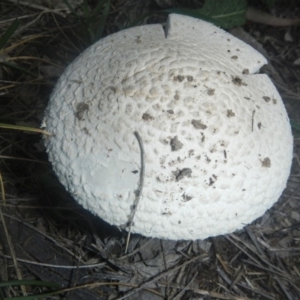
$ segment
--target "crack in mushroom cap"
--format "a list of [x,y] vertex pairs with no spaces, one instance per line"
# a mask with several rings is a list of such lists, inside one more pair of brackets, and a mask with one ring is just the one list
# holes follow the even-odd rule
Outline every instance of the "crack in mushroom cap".
[[87,209],[112,224],[119,226],[127,223],[139,184],[140,160],[140,149],[133,131],[139,132],[145,148],[145,174],[143,190],[134,220],[132,231],[146,236],[170,239],[202,239],[239,230],[260,216],[277,201],[286,185],[292,158],[292,136],[287,114],[279,94],[267,75],[255,74],[267,60],[249,46],[222,30],[206,22],[189,17],[172,14],[164,31],[162,25],[149,25],[132,28],[110,35],[88,48],[68,67],[57,83],[45,113],[44,126],[55,135],[44,140],[54,169],[60,180],[77,201]]

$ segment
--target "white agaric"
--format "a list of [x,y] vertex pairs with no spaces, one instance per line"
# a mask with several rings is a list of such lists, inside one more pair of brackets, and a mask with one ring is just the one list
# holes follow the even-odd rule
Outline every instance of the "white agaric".
[[109,223],[118,226],[126,224],[131,213],[140,181],[141,161],[139,144],[134,132],[138,132],[143,142],[145,170],[143,188],[132,226],[132,232],[151,237],[171,239],[200,239],[232,232],[243,227],[259,217],[277,201],[286,185],[292,158],[292,137],[288,116],[280,96],[267,75],[255,74],[267,60],[248,45],[209,23],[189,17],[174,14],[169,16],[165,32],[161,25],[149,25],[132,28],[110,35],[91,46],[70,65],[58,81],[45,114],[44,127],[55,135],[45,140],[50,160],[61,182],[80,204]]

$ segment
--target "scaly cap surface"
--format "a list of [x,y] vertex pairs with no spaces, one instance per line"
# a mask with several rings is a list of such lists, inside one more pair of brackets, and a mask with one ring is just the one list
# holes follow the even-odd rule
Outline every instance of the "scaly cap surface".
[[185,16],[170,15],[165,33],[161,25],[149,25],[132,28],[110,35],[90,47],[71,64],[58,81],[45,114],[45,128],[55,135],[45,140],[50,160],[59,179],[78,202],[91,211],[111,224],[121,226],[127,223],[139,184],[140,160],[140,150],[134,131],[140,133],[145,149],[145,174],[143,191],[131,231],[147,236],[171,239],[201,239],[231,232],[240,229],[260,216],[277,201],[286,185],[292,158],[292,137],[288,117],[279,94],[267,75],[255,74],[267,60],[249,46],[222,30],[206,22]]

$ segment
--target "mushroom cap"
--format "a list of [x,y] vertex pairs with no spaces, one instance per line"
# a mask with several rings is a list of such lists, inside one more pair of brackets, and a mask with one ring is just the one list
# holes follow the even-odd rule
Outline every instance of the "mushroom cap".
[[143,142],[145,171],[143,188],[131,231],[147,236],[169,239],[200,239],[232,232],[243,227],[259,217],[277,201],[286,185],[291,165],[293,144],[289,120],[281,98],[268,76],[261,74],[255,74],[266,61],[264,57],[248,45],[209,23],[190,17],[172,14],[169,18],[165,31],[161,25],[145,25],[124,30],[104,38],[87,49],[68,67],[57,83],[45,113],[44,126],[55,135],[44,140],[55,172],[65,187],[81,205],[112,225],[122,226],[128,222],[139,185],[141,166],[140,146],[134,132],[138,132]]

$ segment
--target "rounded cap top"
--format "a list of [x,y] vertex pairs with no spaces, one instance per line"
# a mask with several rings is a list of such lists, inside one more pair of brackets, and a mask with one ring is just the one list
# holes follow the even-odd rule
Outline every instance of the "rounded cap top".
[[145,171],[143,188],[131,231],[146,236],[173,239],[201,239],[231,232],[241,228],[263,214],[278,199],[286,185],[292,158],[292,136],[288,118],[281,98],[267,75],[255,74],[266,61],[264,57],[247,45],[224,31],[206,22],[186,16],[170,15],[165,33],[161,25],[147,25],[128,29],[106,37],[90,47],[71,64],[58,81],[45,114],[44,122],[46,129],[55,135],[45,140],[50,159],[61,182],[79,203],[111,224],[122,226],[127,223],[132,210],[140,180],[141,162],[139,144],[134,132],[138,132],[143,142]]

